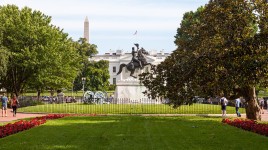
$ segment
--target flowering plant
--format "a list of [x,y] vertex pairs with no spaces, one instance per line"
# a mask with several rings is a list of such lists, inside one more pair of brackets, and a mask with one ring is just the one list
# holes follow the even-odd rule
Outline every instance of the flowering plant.
[[27,130],[36,126],[38,126],[42,124],[46,123],[46,120],[56,119],[61,118],[67,116],[69,116],[69,114],[48,114],[48,115],[40,117],[37,117],[30,120],[29,121],[25,120],[21,120],[14,123],[13,124],[9,123],[3,126],[0,126],[0,138],[6,137],[6,136],[20,132],[24,130]]
[[257,122],[253,120],[245,119],[238,119],[238,118],[231,120],[233,119],[230,119],[226,118],[222,120],[222,122],[227,124],[230,125],[240,128],[244,129],[245,130],[257,133],[263,135],[268,136],[268,124],[262,124]]

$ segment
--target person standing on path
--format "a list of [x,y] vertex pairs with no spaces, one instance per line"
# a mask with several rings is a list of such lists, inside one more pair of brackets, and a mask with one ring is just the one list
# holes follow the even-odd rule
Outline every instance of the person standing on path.
[[264,114],[264,109],[263,111],[264,107],[264,100],[265,99],[261,98],[260,97],[259,104],[261,110],[260,113],[263,114]]
[[239,111],[239,109],[241,102],[240,98],[236,98],[238,99],[235,99],[235,105],[237,117],[241,117],[241,115]]
[[1,99],[2,103],[2,117],[5,117],[3,116],[7,117],[7,107],[8,99],[5,94],[6,93],[4,93]]
[[11,100],[11,104],[13,111],[13,117],[16,117],[17,107],[18,109],[19,102],[15,94],[13,94],[13,96]]
[[226,116],[226,107],[228,103],[228,100],[223,96],[220,100],[221,107],[222,113],[222,117]]
[[268,113],[268,98],[266,101],[267,106],[266,104],[267,110]]

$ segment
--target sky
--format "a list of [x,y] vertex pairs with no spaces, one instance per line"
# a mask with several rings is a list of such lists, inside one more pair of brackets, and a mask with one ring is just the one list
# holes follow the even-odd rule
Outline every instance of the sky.
[[86,17],[88,17],[89,23],[89,43],[97,45],[99,54],[103,54],[111,51],[122,50],[125,52],[131,52],[132,47],[134,47],[134,43],[139,43],[140,46],[149,51],[154,50],[158,51],[162,50],[167,53],[170,53],[177,48],[174,42],[176,34],[184,13],[190,11],[195,11],[198,7],[203,6],[208,3],[208,0],[0,0],[0,5],[14,4],[20,8],[22,8],[26,6],[34,10],[38,10],[47,15],[52,17],[52,24],[62,29],[66,33],[68,33],[69,37],[76,41],[80,38],[84,36],[84,22]]

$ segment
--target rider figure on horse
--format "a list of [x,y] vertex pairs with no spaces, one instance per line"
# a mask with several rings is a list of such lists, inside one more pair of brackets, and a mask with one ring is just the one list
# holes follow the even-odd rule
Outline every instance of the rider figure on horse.
[[137,53],[139,49],[139,44],[135,43],[137,44],[133,44],[137,47],[137,51],[136,52],[134,47],[132,47],[132,62],[136,62],[141,66],[139,67],[143,68],[141,60],[139,60],[139,59],[135,53]]
[[[130,71],[130,76],[135,77],[133,78],[138,78],[132,74],[134,74],[136,69],[138,68],[142,68],[141,69],[145,66],[150,65],[150,66],[155,68],[152,64],[147,62],[145,56],[146,55],[150,54],[144,49],[143,48],[139,49],[139,44],[135,43],[137,44],[133,44],[137,47],[137,51],[135,51],[135,47],[132,47],[132,58],[131,62],[127,63],[129,64],[123,64],[125,63],[120,64],[119,70],[117,74],[118,76],[122,71],[125,66],[127,70]],[[135,62],[137,63],[134,63]]]

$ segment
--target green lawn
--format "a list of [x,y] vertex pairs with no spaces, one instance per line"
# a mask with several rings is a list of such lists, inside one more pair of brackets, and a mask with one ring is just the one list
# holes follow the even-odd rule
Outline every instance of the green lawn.
[[41,126],[6,137],[0,140],[1,150],[30,150],[34,149],[43,150],[86,150],[90,149],[129,150],[190,150],[188,149],[199,150],[203,149],[206,150],[232,150],[245,150],[250,149],[262,150],[267,150],[268,137],[249,132],[221,123],[221,118],[195,117],[154,117],[132,116],[96,116],[94,117],[68,117],[55,120],[51,120]]
[[[74,92],[70,91],[64,91],[62,92],[66,95],[64,96],[83,96],[83,91],[72,91]],[[37,92],[28,92],[26,93],[22,93],[21,96],[37,96]],[[46,92],[42,92],[41,95],[42,96],[49,96],[52,94],[48,91],[44,91]],[[108,95],[108,97],[114,93],[114,91],[106,91]],[[58,94],[55,92],[54,95],[55,96]]]
[[[90,114],[94,113],[99,114],[221,114],[221,109],[220,105],[202,104],[184,105],[176,109],[168,105],[162,104],[107,104],[97,105],[93,104],[91,105],[87,104],[75,103],[65,103],[63,104],[51,104],[32,106],[21,108],[18,109],[19,112],[34,112],[57,113],[74,113],[79,114],[81,113],[86,114]],[[230,114],[235,114],[235,108],[233,107],[228,106],[227,109],[227,113]],[[245,113],[245,112],[244,108],[240,108],[240,113]]]

